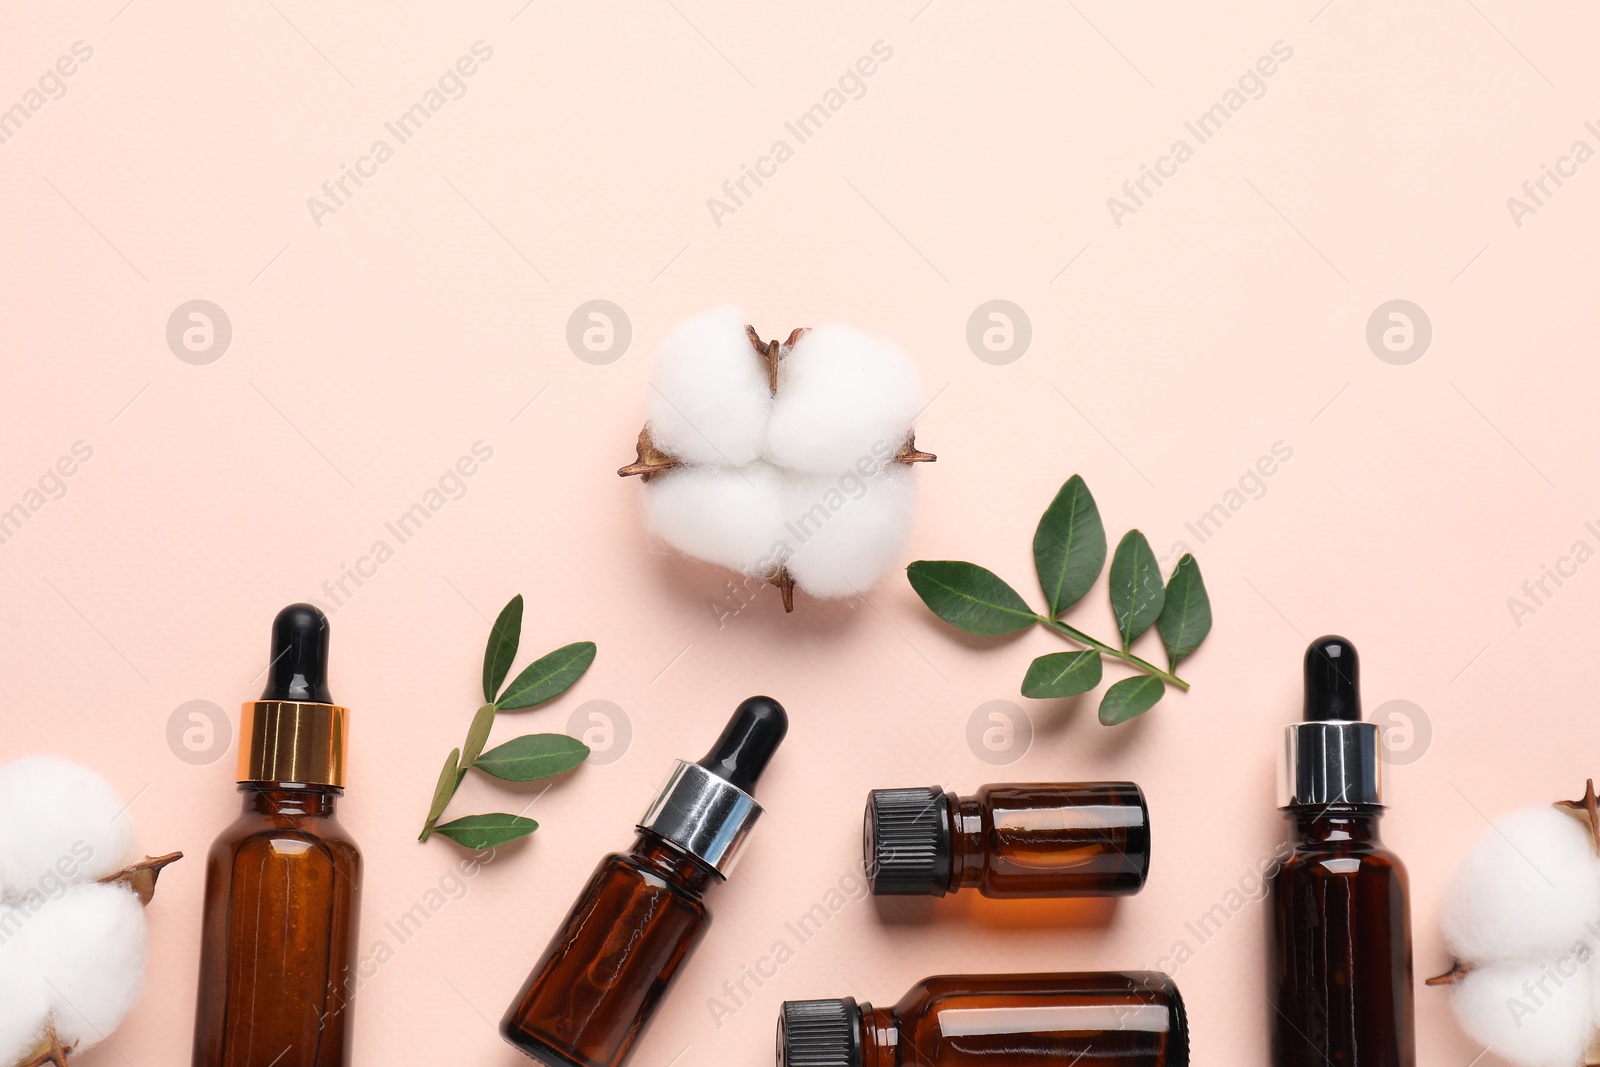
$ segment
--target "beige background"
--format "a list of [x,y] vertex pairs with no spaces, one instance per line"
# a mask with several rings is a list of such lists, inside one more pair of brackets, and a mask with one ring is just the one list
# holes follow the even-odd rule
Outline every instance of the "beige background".
[[[1596,133],[1595,13],[1585,5],[1239,3],[1155,10],[1116,4],[837,3],[778,10],[710,0],[438,6],[257,0],[224,6],[112,1],[0,9],[0,107],[19,103],[79,40],[94,53],[0,145],[5,313],[0,318],[0,508],[17,503],[80,440],[94,455],[0,547],[0,756],[56,751],[100,768],[128,798],[149,850],[185,849],[153,905],[151,985],[141,1009],[84,1065],[184,1063],[192,1018],[203,850],[235,813],[231,751],[196,766],[168,748],[168,720],[189,700],[235,709],[258,690],[271,614],[336,580],[478,440],[494,457],[334,614],[335,695],[355,710],[353,779],[341,811],[368,855],[363,950],[397,949],[359,992],[357,1055],[361,1063],[520,1062],[491,1028],[602,850],[629,844],[630,827],[675,757],[698,757],[737,700],[763,690],[787,703],[795,725],[760,792],[769,811],[740,875],[714,895],[715,924],[636,1054],[636,1064],[767,1062],[781,999],[851,994],[888,1004],[925,973],[1153,966],[1183,940],[1195,953],[1180,969],[1199,1065],[1266,1063],[1262,905],[1250,901],[1202,945],[1186,925],[1229,896],[1281,840],[1272,776],[1281,724],[1296,714],[1304,642],[1337,630],[1363,650],[1368,707],[1411,700],[1431,723],[1431,747],[1392,771],[1386,837],[1411,864],[1418,979],[1448,966],[1435,921],[1439,886],[1491,815],[1578,792],[1595,770],[1592,671],[1600,565],[1584,566],[1520,621],[1506,603],[1581,540],[1600,549],[1593,413],[1594,241],[1600,164],[1589,162],[1517,225],[1506,199]],[[718,628],[726,574],[653,556],[639,531],[637,488],[611,473],[632,456],[651,348],[683,316],[731,300],[768,336],[834,318],[898,339],[918,358],[927,397],[919,524],[905,558],[973,558],[1037,599],[1028,546],[1036,517],[1068,474],[1085,475],[1113,532],[1139,525],[1164,555],[1181,540],[1199,556],[1217,610],[1214,636],[1183,671],[1195,685],[1132,726],[1102,730],[1090,701],[1029,703],[1016,690],[1029,657],[1065,647],[1041,631],[999,643],[962,640],[928,614],[896,573],[860,605],[802,604],[786,619],[770,591]],[[871,786],[1128,777],[1144,784],[1158,837],[1148,890],[1114,907],[884,909],[853,899],[720,1026],[709,1005],[857,864],[860,803]],[[404,946],[385,928],[435,887],[460,853],[414,840],[439,762],[468,726],[488,619],[516,591],[528,596],[527,652],[592,637],[600,659],[568,697],[496,730],[561,729],[585,701],[613,701],[631,722],[632,747],[561,782],[533,803],[539,834],[502,854]],[[1365,341],[1368,316],[1392,299],[1415,301],[1432,321],[1432,346],[1409,366],[1380,361]],[[593,298],[625,309],[633,343],[608,366],[578,360],[564,339],[569,314]],[[1034,340],[1018,361],[994,366],[967,347],[967,318],[992,298],[1024,308]],[[199,298],[225,309],[233,341],[208,365],[181,362],[164,336],[173,309]],[[995,767],[968,748],[968,719],[993,699],[1027,705],[1032,745]],[[1464,1067],[1481,1051],[1454,1028],[1440,991],[1418,989],[1420,1062]],[[384,130],[480,40],[494,53],[405,145]],[[805,145],[784,130],[881,40],[893,54]],[[1204,145],[1185,130],[1278,43],[1293,53]],[[1294,453],[1204,544],[1186,530],[1280,441]],[[1194,155],[1117,227],[1106,202],[1182,137]],[[794,156],[717,226],[706,203],[782,137]],[[319,226],[306,202],[383,137],[395,152]],[[473,780],[450,811],[518,810],[538,792]],[[1100,589],[1073,620],[1110,632]]]

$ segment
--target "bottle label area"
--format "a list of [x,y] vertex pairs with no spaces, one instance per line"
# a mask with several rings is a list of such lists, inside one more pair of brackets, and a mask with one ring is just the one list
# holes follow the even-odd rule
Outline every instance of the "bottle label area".
[[1153,1004],[1131,1005],[1106,1004],[1102,1005],[1046,1005],[1025,1007],[948,1009],[938,1013],[940,1033],[946,1038],[1016,1034],[1065,1033],[1087,1034],[1117,1031],[1164,1033],[1170,1028],[1168,1007]]

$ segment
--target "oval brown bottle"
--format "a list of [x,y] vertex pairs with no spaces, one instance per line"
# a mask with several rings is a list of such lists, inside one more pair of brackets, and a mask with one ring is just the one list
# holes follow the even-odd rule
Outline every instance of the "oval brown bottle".
[[265,696],[244,705],[239,778],[242,815],[216,839],[208,855],[199,986],[192,1067],[347,1067],[351,1062],[352,1004],[362,863],[360,851],[335,816],[336,803],[343,792],[347,710],[331,702],[326,686],[327,618],[310,605],[291,605],[274,623],[272,666]]

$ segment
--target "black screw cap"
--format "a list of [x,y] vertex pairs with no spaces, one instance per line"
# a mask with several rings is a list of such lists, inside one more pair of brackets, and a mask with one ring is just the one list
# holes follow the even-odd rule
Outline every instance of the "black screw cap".
[[790,1001],[783,1002],[778,1023],[777,1067],[859,1067],[862,1060],[860,1037],[861,1012],[854,998],[822,1000]]
[[864,864],[873,894],[883,896],[896,895],[945,896],[951,876],[952,850],[947,797],[940,788],[875,789],[869,793],[863,827]]

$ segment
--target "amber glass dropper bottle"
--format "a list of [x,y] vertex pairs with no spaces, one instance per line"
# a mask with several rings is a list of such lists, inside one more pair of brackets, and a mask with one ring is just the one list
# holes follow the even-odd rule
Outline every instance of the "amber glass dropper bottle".
[[193,1067],[347,1067],[351,1062],[351,1010],[361,874],[361,853],[334,816],[337,798],[343,794],[348,711],[332,702],[327,683],[329,621],[316,607],[297,603],[282,610],[274,620],[268,682],[262,698],[243,705],[238,780],[243,800],[242,815],[216,839],[208,856]]
[[705,933],[710,916],[702,895],[709,886],[727,879],[762,809],[752,796],[755,785],[787,731],[787,716],[780,703],[759,695],[741,703],[710,752],[696,763],[680,762],[637,827],[638,836],[630,853],[612,853],[602,859],[502,1020],[500,1032],[510,1044],[546,1067],[616,1067],[626,1058],[687,957]]
[[1272,994],[1273,1062],[1276,1067],[1414,1067],[1413,975],[1407,873],[1399,858],[1381,843],[1378,824],[1383,813],[1379,727],[1361,719],[1357,652],[1347,639],[1328,635],[1312,643],[1306,652],[1304,721],[1288,726],[1280,805],[1292,827],[1293,851],[1271,881],[1273,929],[1269,980]]

